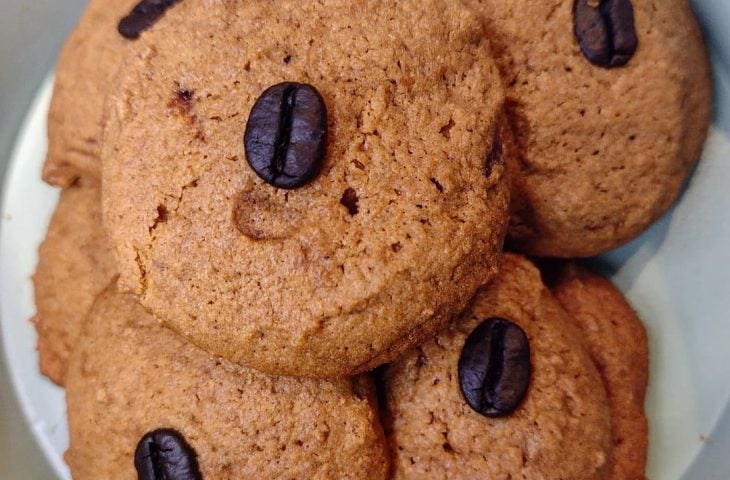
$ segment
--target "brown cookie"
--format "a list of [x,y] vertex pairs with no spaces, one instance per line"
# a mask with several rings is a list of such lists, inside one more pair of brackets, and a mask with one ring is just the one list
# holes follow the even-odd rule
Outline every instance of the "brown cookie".
[[[171,429],[178,432],[197,456],[197,463],[204,479],[284,478],[319,479],[339,478],[358,479],[386,479],[389,464],[384,437],[378,419],[374,389],[371,380],[365,376],[329,381],[267,376],[210,355],[163,328],[131,297],[109,290],[100,296],[93,309],[69,368],[66,390],[71,444],[65,456],[75,480],[135,479],[135,449],[144,435],[159,429]],[[141,458],[144,464],[165,462]],[[148,456],[143,445],[140,457]]]
[[[474,478],[507,479],[511,478],[581,480],[608,478],[611,457],[610,414],[605,391],[598,372],[583,345],[580,335],[556,300],[542,283],[538,270],[525,258],[507,254],[497,279],[475,297],[470,308],[444,332],[413,350],[403,359],[389,366],[384,377],[386,414],[385,425],[393,457],[394,478]],[[492,317],[500,317],[519,325],[529,340],[532,374],[526,396],[511,415],[499,418],[487,418],[468,405],[460,386],[460,358],[465,341],[480,324]],[[500,366],[501,359],[509,357],[493,354]],[[504,366],[500,374],[504,378],[507,371]],[[498,347],[491,343],[493,353]]]
[[646,333],[643,324],[618,290],[605,278],[583,267],[570,263],[559,274],[552,290],[581,332],[588,350],[597,366],[606,386],[611,414],[614,454],[611,478],[615,480],[644,480],[645,476],[648,442],[648,426],[644,411],[644,401],[648,379],[648,350]]
[[54,90],[48,117],[48,151],[43,170],[43,179],[50,184],[66,188],[80,177],[97,180],[101,178],[101,166],[99,155],[101,148],[103,105],[107,92],[115,87],[115,78],[124,51],[131,42],[120,35],[117,30],[118,23],[139,0],[91,0],[77,26],[68,38],[60,55],[55,74]]
[[[508,192],[500,155],[492,154],[502,113],[503,90],[479,21],[461,4],[439,0],[416,1],[230,2],[179,2],[140,39],[126,63],[110,103],[104,150],[104,217],[120,260],[120,288],[140,295],[142,304],[176,331],[203,348],[235,362],[272,373],[326,378],[369,370],[437,332],[496,271],[505,228]],[[320,93],[327,111],[327,146],[323,166],[310,183],[295,189],[280,189],[261,179],[248,163],[243,140],[254,104],[267,89],[282,82],[309,84]],[[277,116],[274,126],[289,125]],[[321,120],[320,104],[313,118]]]
[[466,3],[481,15],[507,88],[507,108],[519,148],[510,167],[513,192],[513,212],[509,237],[514,248],[531,255],[562,257],[592,256],[618,246],[636,237],[668,209],[699,157],[710,119],[711,85],[708,57],[697,22],[686,0],[611,2],[612,5],[633,5],[634,29],[639,46],[626,65],[608,69],[591,63],[581,49],[575,33],[574,4],[590,9],[610,2],[558,0],[470,0]]
[[91,307],[95,298],[110,282],[116,275],[116,268],[111,249],[101,223],[101,196],[98,186],[75,186],[61,192],[59,202],[50,224],[44,241],[39,248],[39,259],[33,279],[37,312],[33,319],[38,335],[37,347],[39,355],[41,372],[59,385],[63,384],[69,356],[76,344],[81,324]]

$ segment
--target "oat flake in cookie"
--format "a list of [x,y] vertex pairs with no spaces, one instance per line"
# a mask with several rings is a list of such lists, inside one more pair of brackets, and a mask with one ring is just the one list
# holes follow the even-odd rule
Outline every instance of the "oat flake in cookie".
[[[384,422],[393,462],[393,479],[512,479],[608,480],[612,454],[610,413],[605,390],[598,372],[583,344],[580,335],[556,300],[542,283],[539,272],[527,259],[507,253],[498,277],[477,295],[471,307],[444,332],[414,349],[401,360],[390,365],[384,374],[385,402]],[[509,335],[491,335],[494,348],[501,348],[507,358],[511,350],[505,340],[512,336],[517,339],[518,351],[524,348],[519,329],[528,337],[532,370],[525,398],[510,415],[492,419],[475,411],[462,394],[460,358],[470,342],[468,338],[495,317]],[[489,366],[486,377],[501,375],[503,384],[508,371]],[[524,365],[524,355],[519,352],[520,362],[502,362]],[[501,357],[492,352],[491,359]]]
[[669,208],[699,157],[708,126],[711,101],[710,66],[701,33],[686,0],[471,0],[467,1],[481,16],[507,87],[508,115],[514,130],[518,152],[510,166],[512,176],[513,212],[509,236],[515,249],[537,256],[575,257],[595,255],[625,243],[641,233]]
[[[140,36],[122,68],[114,95],[110,97],[104,149],[104,217],[120,261],[122,290],[139,294],[142,303],[171,328],[210,352],[269,373],[324,377],[357,373],[388,361],[442,327],[453,312],[462,309],[475,290],[494,275],[505,229],[508,192],[500,156],[491,154],[503,102],[502,85],[479,20],[459,3],[436,0],[392,2],[326,1],[237,2],[208,0],[178,3]],[[322,96],[327,114],[326,151],[320,168],[294,189],[279,188],[258,176],[245,157],[244,135],[254,103],[270,87],[285,82],[310,85]]]
[[[119,294],[109,289],[96,302],[69,368],[66,393],[69,423],[70,445],[65,457],[75,480],[125,479],[162,480],[272,479],[276,478],[385,480],[389,465],[384,438],[377,414],[374,388],[370,379],[365,376],[327,381],[268,376],[207,354],[163,327],[138,304],[133,296]],[[149,473],[162,473],[150,478]]]

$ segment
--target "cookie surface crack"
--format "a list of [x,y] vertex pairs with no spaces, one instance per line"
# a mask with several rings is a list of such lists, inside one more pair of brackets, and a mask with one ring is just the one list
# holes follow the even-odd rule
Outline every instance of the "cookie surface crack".
[[[177,214],[187,190],[193,188],[197,187],[200,176],[195,178],[181,187],[180,192],[173,200],[174,208],[170,211],[165,203],[160,203],[157,208],[157,215],[149,229],[149,235],[146,247],[146,252],[150,255],[154,247],[155,241],[157,238],[156,231],[159,226],[166,223]],[[135,248],[136,255],[135,260],[139,271],[140,279],[140,295],[144,297],[148,287],[146,263],[139,249]]]

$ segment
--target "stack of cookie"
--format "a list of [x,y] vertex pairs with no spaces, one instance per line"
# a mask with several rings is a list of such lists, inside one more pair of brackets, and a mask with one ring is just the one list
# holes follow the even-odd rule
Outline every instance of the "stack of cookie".
[[49,117],[49,150],[42,178],[63,189],[34,276],[40,371],[66,389],[70,435],[67,459],[74,479],[407,478],[643,479],[648,431],[643,410],[648,358],[646,334],[634,312],[608,280],[567,260],[539,262],[542,272],[526,256],[568,258],[594,256],[635,238],[669,208],[698,157],[707,129],[710,104],[709,69],[701,35],[685,0],[668,0],[659,9],[649,0],[504,1],[388,0],[355,1],[93,0],[61,54]]

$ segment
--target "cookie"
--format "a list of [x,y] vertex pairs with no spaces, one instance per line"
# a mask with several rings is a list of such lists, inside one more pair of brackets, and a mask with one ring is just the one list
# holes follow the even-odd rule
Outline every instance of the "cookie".
[[[281,478],[341,478],[384,479],[388,471],[386,446],[378,418],[373,383],[365,376],[328,381],[268,376],[209,355],[162,327],[133,298],[108,290],[101,295],[93,309],[69,368],[66,390],[70,433],[70,447],[65,456],[74,479],[136,479],[135,466],[163,470],[168,467],[165,445],[177,456],[178,464],[192,465],[206,479]],[[164,478],[201,478],[190,475]],[[142,475],[138,478],[163,478]]]
[[[507,221],[508,188],[497,143],[504,92],[480,23],[462,4],[441,1],[369,2],[333,1],[227,2],[212,0],[179,3],[142,36],[126,61],[110,103],[104,148],[104,218],[120,260],[120,289],[139,295],[142,303],[167,325],[207,351],[268,373],[320,377],[348,375],[367,370],[392,359],[439,329],[495,273]],[[266,158],[282,158],[300,170],[292,174]],[[291,148],[288,142],[296,134],[306,139]]]
[[77,185],[62,191],[45,238],[39,249],[39,258],[33,280],[37,313],[32,319],[38,334],[37,347],[41,372],[59,385],[63,384],[69,356],[77,341],[80,327],[94,300],[116,275],[116,267],[111,248],[101,224],[101,195],[98,187]]
[[[670,0],[658,5],[648,0],[607,1],[576,0],[510,1],[494,0],[470,0],[466,3],[481,15],[507,88],[507,108],[518,146],[517,155],[511,157],[513,207],[509,237],[513,248],[534,256],[579,257],[595,255],[625,243],[640,234],[669,208],[699,157],[708,126],[711,102],[710,69],[702,35],[686,0]],[[608,68],[590,62],[603,60],[590,50],[599,39],[590,36],[585,27],[594,24],[594,32],[605,32],[609,5],[621,15],[614,28],[624,41],[634,36],[639,44],[632,55],[629,49],[619,56],[621,45],[597,45],[615,48],[613,63],[627,63]],[[588,52],[583,53],[576,30]]]
[[[527,259],[507,253],[497,279],[476,296],[471,306],[446,331],[418,347],[401,360],[389,366],[384,374],[385,426],[393,457],[394,478],[479,478],[502,479],[514,478],[580,480],[608,478],[611,457],[610,412],[601,378],[583,345],[580,335],[556,300],[542,283],[539,272]],[[500,368],[487,368],[485,377],[465,358],[468,351],[480,353],[479,349],[473,350],[475,335],[488,340],[482,347]],[[494,411],[475,409],[467,400],[477,390],[462,387],[473,382],[473,374],[485,380],[484,396],[501,416],[493,417]],[[506,402],[513,412],[505,411],[505,402],[518,387],[521,379],[527,390],[520,402]],[[516,353],[527,348],[531,375],[521,377],[520,362],[526,358]],[[484,327],[490,325],[487,319],[501,318],[503,333],[495,329],[484,338]],[[521,330],[527,339],[512,334]]]
[[648,379],[648,350],[646,332],[641,321],[619,291],[606,279],[584,267],[571,263],[558,273],[556,283],[551,287],[557,298],[581,332],[589,352],[597,366],[606,386],[611,415],[614,457],[610,478],[617,480],[644,480],[645,476],[648,442],[648,426],[644,411],[644,401]]
[[79,23],[66,42],[61,52],[55,74],[54,89],[48,116],[48,151],[43,170],[43,179],[50,184],[62,187],[68,187],[81,177],[98,180],[101,176],[100,156],[102,128],[103,105],[107,92],[114,87],[116,74],[124,52],[131,42],[118,33],[118,23],[137,4],[138,0],[91,0]]

